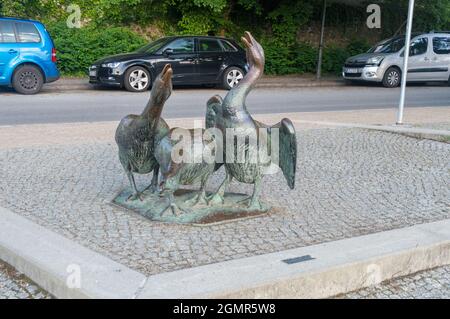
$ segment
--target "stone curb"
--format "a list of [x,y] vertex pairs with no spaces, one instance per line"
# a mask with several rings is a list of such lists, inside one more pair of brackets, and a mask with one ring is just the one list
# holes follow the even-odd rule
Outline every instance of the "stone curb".
[[[356,290],[387,280],[443,265],[450,264],[450,219],[439,222],[419,225],[326,243],[268,254],[214,264],[151,276],[139,296],[141,298],[315,298],[326,298]],[[301,262],[288,264],[282,261],[295,261],[296,259]]]
[[411,137],[422,139],[428,139],[437,141],[450,143],[450,130],[440,130],[424,128],[410,126],[408,125],[370,125],[354,123],[341,123],[337,122],[315,121],[297,120],[293,120],[294,123],[298,124],[302,123],[319,125],[324,126],[332,126],[341,127],[356,128],[381,131],[392,133],[400,134]]
[[[450,264],[450,219],[446,220],[305,247],[164,273],[148,277],[78,244],[6,209],[0,208],[0,258],[17,269],[57,298],[241,298],[324,298],[352,291],[393,278],[436,267]],[[69,288],[68,283],[76,284],[79,269],[81,287]]]
[[[42,288],[57,298],[134,298],[138,288],[142,285],[147,277],[84,247],[68,239],[32,222],[25,218],[0,207],[0,259],[9,264],[28,277]],[[79,273],[81,287],[77,287],[77,273]],[[68,287],[69,282],[73,288]]]
[[[294,78],[291,83],[285,80],[281,82],[275,80],[265,80],[258,82],[255,86],[255,88],[291,88],[314,87],[329,87],[344,86],[345,82],[341,80],[324,80],[320,81],[314,80],[303,80],[299,81]],[[93,90],[94,86],[88,83],[88,80],[76,79],[72,79],[64,80],[65,79],[49,84],[44,87],[48,90],[50,89],[55,90],[71,91],[82,90]]]

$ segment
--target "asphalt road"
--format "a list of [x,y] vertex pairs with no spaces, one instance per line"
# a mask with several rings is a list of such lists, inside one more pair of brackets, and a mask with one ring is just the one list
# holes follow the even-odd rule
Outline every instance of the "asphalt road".
[[[120,120],[125,114],[138,113],[144,108],[150,92],[137,94],[119,90],[106,89],[94,90],[57,92],[50,89],[45,90],[40,94],[32,96],[25,96],[17,94],[9,89],[0,89],[0,125],[42,123],[87,122]],[[345,87],[327,87],[284,89],[257,89],[252,91],[247,101],[247,106],[250,112],[255,113],[315,112],[326,111],[354,110],[397,107],[400,89],[387,89],[375,86],[347,86]],[[227,93],[223,90],[194,88],[196,89],[175,89],[165,107],[163,116],[167,118],[196,117],[204,115],[206,101],[213,95],[217,93],[223,96]],[[406,107],[441,106],[450,106],[450,88],[445,86],[407,86]]]

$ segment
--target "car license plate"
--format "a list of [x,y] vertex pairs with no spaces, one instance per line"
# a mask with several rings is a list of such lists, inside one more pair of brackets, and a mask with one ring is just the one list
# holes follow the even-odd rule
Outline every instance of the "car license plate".
[[350,73],[352,74],[356,73],[360,73],[361,72],[360,69],[356,68],[346,68],[345,71],[345,73]]
[[89,72],[89,76],[92,77],[96,77],[97,75],[97,70],[90,70]]

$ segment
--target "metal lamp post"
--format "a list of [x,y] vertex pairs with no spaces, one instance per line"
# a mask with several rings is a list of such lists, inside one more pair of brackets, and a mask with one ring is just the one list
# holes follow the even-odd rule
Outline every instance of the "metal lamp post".
[[321,70],[323,55],[323,49],[324,35],[326,12],[327,1],[323,0],[323,7],[322,16],[321,29],[320,38],[319,49],[318,60],[316,78],[319,80],[321,77]]
[[408,62],[411,36],[414,5],[414,0],[410,0],[409,3],[408,11],[407,24],[405,40],[405,46],[403,63],[403,67],[401,83],[401,89],[400,98],[397,117],[397,124],[403,124],[403,114],[405,99],[406,84],[407,78]]

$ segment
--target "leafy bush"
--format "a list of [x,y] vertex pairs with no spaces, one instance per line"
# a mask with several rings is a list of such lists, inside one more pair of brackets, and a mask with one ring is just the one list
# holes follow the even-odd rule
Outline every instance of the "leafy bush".
[[322,67],[323,72],[326,73],[339,74],[346,59],[350,56],[348,52],[345,48],[336,47],[334,46],[324,48]]
[[316,71],[318,55],[318,49],[314,47],[307,43],[298,43],[294,46],[295,54],[295,63],[299,71],[296,73],[311,73]]
[[282,74],[297,73],[297,69],[295,63],[294,56],[294,52],[291,46],[282,45],[281,42],[273,39],[264,39],[260,42],[264,48],[266,61],[265,68],[265,74]]
[[108,55],[129,52],[133,51],[142,46],[148,41],[126,28],[122,27],[101,28],[85,27],[79,29],[73,28],[68,28],[65,23],[48,24],[48,29],[54,41],[57,50],[58,64],[60,69],[63,74],[85,74],[92,62]]
[[[265,50],[266,58],[266,74],[289,74],[296,73],[298,74],[315,72],[317,67],[318,53],[318,49],[307,43],[295,43],[292,45],[286,45],[276,39],[269,40],[265,39],[261,42]],[[329,46],[324,48],[323,56],[322,69],[324,73],[339,74],[346,59],[351,56],[367,51],[368,46],[365,41],[358,40],[354,40],[346,47]]]
[[371,46],[370,45],[367,41],[366,39],[355,39],[351,41],[347,47],[347,50],[350,55],[354,55],[358,54],[363,53],[369,50]]

